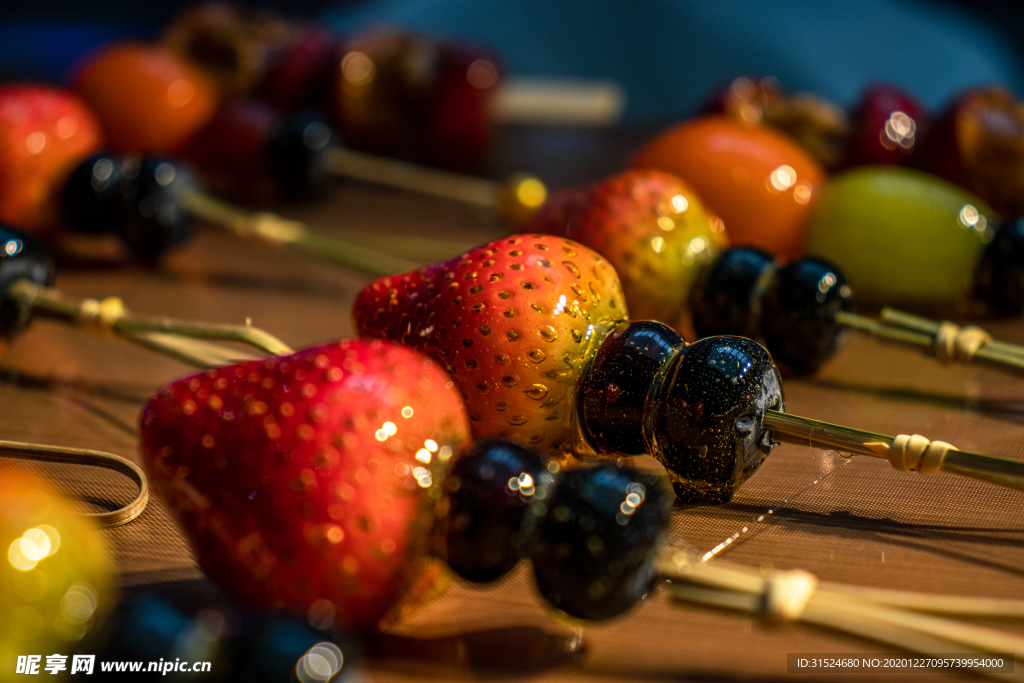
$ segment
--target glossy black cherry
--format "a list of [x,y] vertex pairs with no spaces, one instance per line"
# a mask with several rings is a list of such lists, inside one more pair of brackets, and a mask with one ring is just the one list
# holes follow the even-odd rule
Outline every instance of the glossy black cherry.
[[828,261],[812,257],[804,257],[791,262],[779,269],[763,301],[762,324],[762,335],[775,360],[803,373],[812,373],[837,350],[844,328],[835,320],[838,311],[850,311],[852,307],[852,292],[842,271]]
[[118,201],[123,179],[121,156],[110,153],[102,152],[88,158],[75,167],[67,179],[61,195],[65,223],[74,230],[85,233],[98,234],[109,232],[116,229],[121,219],[120,209]]
[[734,247],[723,252],[717,261],[705,274],[691,293],[691,308],[694,327],[699,337],[718,335],[732,335],[754,338],[759,332],[761,313],[761,302],[777,267],[776,259],[768,252],[752,247]]
[[320,115],[310,111],[302,111],[282,119],[271,133],[269,143],[269,162],[270,170],[285,199],[305,199],[321,195],[328,189],[331,176],[325,160],[333,135],[330,127]]
[[669,370],[653,407],[653,427],[647,437],[651,453],[665,465],[679,500],[688,504],[719,504],[730,501],[737,487],[753,474],[777,444],[762,424],[766,409],[784,411],[784,396],[780,375],[767,350],[755,342],[741,337],[718,336],[705,338],[690,345]]
[[537,534],[531,553],[537,589],[549,603],[573,617],[588,620],[608,619],[625,612],[641,600],[651,589],[656,578],[653,562],[660,537],[668,522],[671,497],[656,477],[612,465],[565,470],[547,500],[533,504],[529,510]]
[[596,447],[601,451],[634,454],[646,453],[648,449],[644,439],[644,427],[648,396],[671,359],[684,348],[685,342],[674,330],[664,324],[650,321],[624,323],[608,335],[599,348],[587,377],[583,381],[580,392],[580,415],[584,429]]
[[490,440],[475,443],[456,460],[445,483],[448,510],[439,523],[439,553],[457,575],[474,582],[493,581],[511,570],[526,553],[526,538],[520,531],[527,506],[540,488],[552,479],[541,459],[531,450],[503,441]]
[[122,184],[121,203],[122,220],[119,226],[119,232],[133,253],[143,262],[154,263],[168,251],[179,245],[192,235],[194,219],[185,204],[185,194],[198,189],[198,182],[193,172],[185,164],[160,156],[148,156],[138,160],[126,161],[123,168],[124,180]]
[[16,334],[28,321],[28,316],[19,303],[6,294],[11,285],[18,280],[26,280],[40,286],[50,286],[54,281],[54,266],[52,260],[42,244],[29,234],[4,224],[0,224],[0,337],[8,338]]
[[979,296],[997,309],[1015,315],[1021,315],[1024,311],[1024,218],[1012,217],[1004,222],[998,230],[992,242],[987,245],[981,257],[976,275],[976,290]]

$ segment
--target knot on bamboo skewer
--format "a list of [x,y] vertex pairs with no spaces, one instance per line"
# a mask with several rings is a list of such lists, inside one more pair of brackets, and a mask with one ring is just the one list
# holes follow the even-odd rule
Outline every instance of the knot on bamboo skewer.
[[765,580],[762,598],[762,618],[766,624],[779,626],[798,621],[803,614],[818,585],[817,577],[803,570],[792,570],[770,574]]
[[961,362],[970,363],[979,348],[992,340],[991,335],[984,330],[976,326],[970,326],[962,327],[949,321],[944,321],[940,323],[934,339],[934,346],[938,359],[944,363]]
[[891,444],[876,442],[864,444],[876,453],[886,458],[895,469],[905,472],[917,472],[921,474],[933,474],[939,472],[948,451],[956,449],[953,445],[942,441],[932,441],[921,435],[910,435],[902,434],[895,437]]
[[251,217],[251,233],[278,243],[287,244],[296,241],[301,238],[306,231],[305,225],[299,221],[289,220],[275,214],[267,212],[256,212]]
[[109,297],[102,300],[90,299],[85,299],[80,303],[77,315],[77,320],[80,325],[102,335],[113,335],[113,326],[127,313],[123,302],[117,297]]

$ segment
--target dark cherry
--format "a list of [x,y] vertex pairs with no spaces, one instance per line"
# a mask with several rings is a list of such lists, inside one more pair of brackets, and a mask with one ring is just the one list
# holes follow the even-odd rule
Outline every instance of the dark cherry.
[[602,344],[580,386],[579,419],[586,446],[601,455],[650,453],[666,467],[680,501],[689,504],[718,504],[730,501],[736,488],[754,472],[775,445],[761,426],[765,409],[785,410],[780,375],[766,349],[750,339],[728,336],[708,337],[688,346],[668,326],[650,321],[626,324],[613,331]]
[[448,511],[438,524],[438,551],[455,573],[469,581],[484,582],[495,580],[509,571],[526,553],[527,542],[520,530],[528,504],[552,479],[540,457],[528,449],[506,442],[491,440],[475,443],[456,460],[446,481]]
[[546,500],[531,504],[529,521],[535,524],[536,539],[530,553],[538,590],[549,603],[573,617],[589,620],[607,619],[623,613],[639,602],[651,589],[656,578],[653,562],[660,537],[668,522],[671,497],[656,477],[611,465],[565,470]]
[[853,134],[849,138],[845,161],[846,167],[877,164],[899,165],[905,164],[917,146],[927,125],[926,112],[920,102],[910,94],[896,86],[885,84],[876,84],[865,88],[854,112]]
[[143,262],[152,263],[160,259],[163,254],[182,243],[191,235],[194,221],[190,212],[184,204],[183,197],[185,193],[198,188],[198,183],[194,174],[186,165],[165,157],[147,156],[137,161],[133,160],[125,162],[121,196],[122,219],[119,228],[119,232],[133,253]]
[[319,114],[306,110],[282,119],[270,134],[268,154],[270,171],[278,185],[283,196],[288,199],[303,199],[322,195],[328,188],[331,176],[326,163],[326,157],[332,138],[332,131],[328,124]]
[[580,416],[585,431],[600,451],[639,454],[649,451],[644,439],[644,422],[647,411],[647,399],[652,387],[664,371],[667,364],[685,345],[684,340],[671,328],[661,323],[650,321],[625,323],[608,335],[599,348],[589,372],[581,386]]
[[64,185],[61,196],[65,223],[74,230],[86,233],[99,234],[115,230],[121,219],[118,197],[123,177],[121,156],[109,153],[102,152],[90,156],[74,168]]
[[759,331],[761,314],[761,301],[777,266],[775,258],[765,251],[752,247],[734,247],[723,252],[712,268],[708,269],[691,294],[691,308],[694,327],[699,337],[718,335],[731,335],[747,337],[756,337]]
[[680,502],[691,504],[717,504],[729,502],[738,486],[755,472],[776,444],[762,425],[765,409],[784,411],[784,396],[779,372],[766,349],[746,338],[721,336],[705,338],[689,346],[668,371],[654,407],[653,428],[648,436],[652,452],[665,465]]
[[997,231],[994,240],[987,245],[981,257],[976,275],[976,289],[979,296],[997,309],[1015,315],[1024,314],[1024,218],[1014,217],[1005,221]]
[[852,310],[852,292],[842,271],[828,261],[812,257],[804,257],[791,262],[779,269],[763,301],[762,333],[767,346],[776,360],[802,373],[812,373],[837,350],[844,328],[836,320],[836,312]]
[[5,294],[13,283],[19,280],[26,280],[41,286],[50,286],[54,281],[54,265],[49,255],[40,242],[29,234],[4,224],[0,224],[0,294],[0,337],[9,338],[18,332],[29,321],[26,313],[18,303]]

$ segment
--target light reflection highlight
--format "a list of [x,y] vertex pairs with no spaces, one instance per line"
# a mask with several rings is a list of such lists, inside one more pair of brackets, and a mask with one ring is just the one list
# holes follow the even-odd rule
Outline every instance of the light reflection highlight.
[[898,146],[904,149],[910,149],[913,145],[915,140],[916,124],[914,120],[902,111],[894,111],[886,121],[885,125],[879,136],[880,142],[886,149],[893,150]]
[[43,525],[28,530],[12,543],[8,551],[8,559],[11,566],[20,571],[30,571],[35,568],[39,561],[56,553],[60,545],[60,537],[56,529],[47,525]]
[[376,72],[376,68],[372,60],[366,55],[357,51],[353,51],[346,54],[343,58],[341,64],[341,70],[343,78],[350,84],[356,86],[363,86],[368,84],[374,79]]
[[335,644],[324,641],[313,646],[296,664],[296,677],[303,683],[310,683],[328,681],[340,671],[344,664],[344,657],[342,651]]
[[783,164],[772,171],[769,178],[772,187],[781,192],[786,190],[793,186],[797,181],[797,176],[796,172],[791,166]]
[[510,478],[508,482],[508,488],[526,497],[533,496],[536,491],[534,480],[530,474],[523,472],[517,477]]

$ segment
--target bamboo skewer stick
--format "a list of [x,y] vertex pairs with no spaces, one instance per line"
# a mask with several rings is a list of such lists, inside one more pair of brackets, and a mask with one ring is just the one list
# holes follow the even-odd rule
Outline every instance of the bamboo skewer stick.
[[[807,445],[887,459],[898,469],[904,469],[899,462],[893,462],[896,456],[894,444],[899,438],[842,426],[772,410],[767,410],[763,420],[763,426],[772,432],[773,438],[779,441],[801,445]],[[958,450],[942,442],[931,442],[949,448],[942,453],[934,470],[957,474],[1024,491],[1024,462],[1006,459]],[[928,473],[922,459],[917,468],[911,467],[906,470]],[[920,458],[926,458],[925,454],[921,453]]]
[[231,325],[179,320],[164,317],[140,316],[127,312],[119,299],[111,298],[100,301],[89,299],[79,301],[68,298],[55,289],[36,285],[26,280],[19,280],[11,285],[7,293],[29,317],[34,315],[103,333],[108,333],[156,349],[167,349],[182,359],[192,350],[207,358],[197,363],[201,368],[218,363],[218,352],[228,362],[252,356],[209,344],[203,345],[181,338],[206,339],[244,343],[267,353],[276,354],[290,353],[291,349],[277,338],[262,330],[248,325]]
[[330,171],[335,174],[463,203],[498,215],[513,225],[522,223],[547,200],[547,189],[539,178],[526,174],[515,174],[500,182],[364,153],[341,147],[327,149],[326,162]]
[[[656,559],[656,572],[670,583],[671,596],[677,600],[760,615],[771,624],[802,622],[835,630],[918,653],[967,654],[1004,654],[1024,651],[1024,638],[934,615],[956,613],[986,616],[1022,616],[1024,612],[1022,601],[1013,601],[1009,611],[994,601],[873,589],[818,582],[816,577],[800,570],[764,573],[720,562],[703,562],[687,553],[665,548]],[[1022,680],[1021,672],[1007,673],[975,669],[979,673],[1003,680]]]
[[306,224],[266,212],[250,213],[197,191],[188,191],[182,200],[184,206],[197,217],[226,229],[243,238],[260,240],[275,245],[292,247],[376,277],[405,272],[419,267],[419,263],[340,239],[328,237],[312,232]]
[[967,353],[956,350],[951,354],[943,347],[943,339],[940,335],[944,325],[952,327],[953,323],[941,323],[884,307],[878,320],[843,311],[836,312],[836,321],[846,326],[894,342],[919,349],[936,356],[945,362],[971,362],[1024,376],[1024,347],[992,339],[978,328],[960,328],[956,326],[950,328],[953,334],[966,329],[977,335]]

